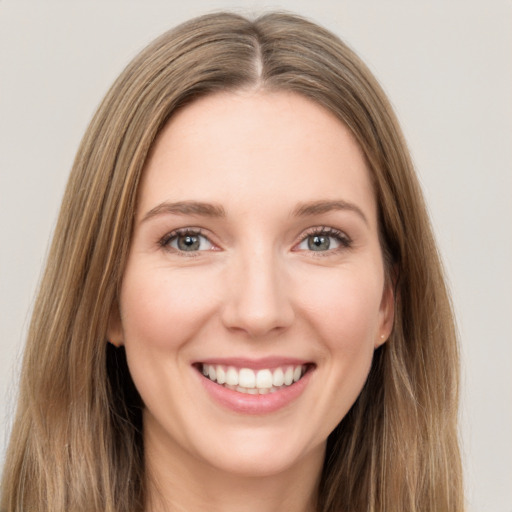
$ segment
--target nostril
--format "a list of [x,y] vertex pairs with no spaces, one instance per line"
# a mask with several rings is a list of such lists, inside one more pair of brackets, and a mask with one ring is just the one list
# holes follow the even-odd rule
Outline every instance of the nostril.
[[246,300],[235,301],[227,307],[223,314],[222,319],[224,326],[231,331],[235,332],[237,331],[245,333],[249,337],[255,338],[279,333],[287,329],[293,322],[295,316],[292,307],[283,300],[279,302],[275,299],[265,303],[258,303],[254,300],[250,301]]

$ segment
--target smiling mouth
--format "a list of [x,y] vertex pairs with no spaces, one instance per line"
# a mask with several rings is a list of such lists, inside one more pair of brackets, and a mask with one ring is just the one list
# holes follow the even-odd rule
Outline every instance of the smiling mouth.
[[314,368],[315,364],[291,365],[280,366],[275,368],[267,368],[256,370],[248,368],[240,368],[217,364],[198,363],[194,366],[204,377],[221,386],[231,390],[252,395],[274,393],[291,386],[303,378],[305,374]]

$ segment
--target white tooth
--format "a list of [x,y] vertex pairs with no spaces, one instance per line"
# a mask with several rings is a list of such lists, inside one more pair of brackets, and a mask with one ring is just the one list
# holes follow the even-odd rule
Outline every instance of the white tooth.
[[295,366],[293,377],[294,382],[296,382],[301,378],[302,374],[302,368],[301,366],[297,366],[296,368]]
[[291,385],[293,381],[293,377],[294,371],[293,367],[288,367],[285,372],[284,375],[284,384],[287,385]]
[[236,389],[236,391],[243,393],[247,393],[247,388],[241,386],[237,386]]
[[208,372],[210,380],[215,381],[216,381],[216,371],[214,366],[213,365],[209,365],[209,369]]
[[208,371],[208,365],[204,364],[202,366],[202,372],[204,376],[208,376],[209,372]]
[[236,369],[232,367],[227,368],[226,377],[226,383],[231,386],[237,386],[239,383],[239,375]]
[[231,390],[236,390],[236,386],[232,386],[232,385],[225,384],[224,387]]
[[268,388],[272,387],[272,374],[270,370],[266,369],[262,370],[259,370],[256,375],[256,387],[259,388]]
[[278,368],[273,372],[273,376],[272,381],[273,386],[278,387],[282,386],[284,383],[284,373],[282,369]]
[[219,365],[219,366],[216,367],[216,378],[218,383],[220,384],[224,384],[226,381],[226,373],[223,367]]
[[260,393],[258,394],[268,394],[270,392],[270,388],[259,388],[258,392]]
[[274,393],[278,391],[278,388],[274,387],[271,387],[269,391],[270,393]]
[[247,394],[255,395],[258,394],[258,388],[248,388],[247,390]]
[[254,371],[251,369],[246,368],[242,368],[239,373],[239,385],[246,388],[251,388],[255,387],[256,383],[256,379]]

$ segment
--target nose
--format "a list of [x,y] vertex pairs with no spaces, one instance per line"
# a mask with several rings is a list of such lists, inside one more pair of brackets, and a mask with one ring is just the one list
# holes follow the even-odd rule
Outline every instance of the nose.
[[259,338],[286,330],[294,322],[295,314],[291,300],[292,292],[288,278],[283,263],[277,255],[273,254],[271,249],[259,251],[253,249],[237,257],[230,267],[228,280],[226,288],[226,299],[223,310],[222,319],[224,326],[231,331],[237,331],[251,338]]

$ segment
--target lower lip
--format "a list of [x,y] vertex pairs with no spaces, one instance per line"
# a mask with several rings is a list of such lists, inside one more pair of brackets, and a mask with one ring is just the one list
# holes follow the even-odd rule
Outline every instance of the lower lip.
[[309,369],[301,379],[291,385],[272,393],[253,395],[232,390],[213,382],[198,372],[198,376],[202,384],[210,396],[218,403],[222,406],[235,412],[243,414],[256,415],[268,414],[280,410],[295,401],[304,391],[309,382],[311,375],[313,371]]

